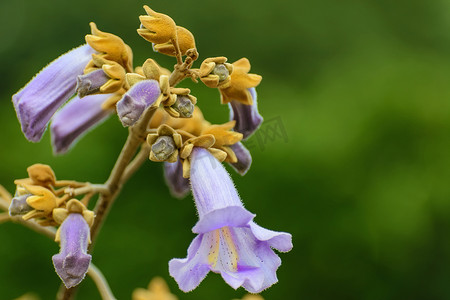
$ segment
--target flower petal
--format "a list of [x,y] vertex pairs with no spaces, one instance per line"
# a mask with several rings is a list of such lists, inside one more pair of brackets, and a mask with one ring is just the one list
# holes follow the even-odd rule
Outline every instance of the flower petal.
[[51,117],[61,105],[69,99],[75,92],[76,80],[77,76],[82,74],[85,67],[91,58],[91,54],[96,53],[89,45],[84,45],[70,51],[56,59],[36,75],[28,84],[12,97],[12,100],[23,131],[27,139],[34,142],[38,142],[41,138]]
[[98,95],[92,95],[81,98],[77,96],[73,99],[59,111],[54,116],[51,126],[52,142],[54,153],[61,154],[69,150],[71,146],[85,134],[106,119],[114,110],[105,110],[100,106],[112,95],[108,94],[100,94]]
[[195,226],[191,229],[195,233],[205,233],[225,226],[236,227],[241,227],[246,225],[256,216],[251,213],[242,206],[228,206],[220,209],[216,209],[202,216]]
[[[227,273],[225,272],[221,272],[221,275],[224,280],[228,284],[233,288],[236,289],[242,286],[244,287],[246,285],[252,287],[253,285],[257,286],[261,286],[264,282],[264,278],[262,272],[258,269],[251,268],[239,270],[239,272],[234,274]],[[250,291],[247,287],[246,290]],[[257,289],[252,289],[255,290]]]
[[[260,243],[255,251],[256,255],[260,261],[259,276],[263,278],[262,283],[255,280],[251,276],[242,286],[248,291],[252,293],[259,293],[268,288],[274,284],[278,282],[276,274],[277,269],[281,266],[281,259],[274,252],[266,243]],[[259,275],[252,275],[257,278]]]
[[169,273],[177,282],[181,291],[188,292],[196,288],[206,276],[210,270],[206,258],[209,252],[209,245],[208,240],[203,238],[203,235],[198,235],[192,242],[188,249],[188,254],[186,259],[172,259],[169,263]]
[[293,247],[292,240],[292,235],[288,233],[282,232],[278,232],[269,230],[262,227],[253,222],[250,222],[249,225],[252,232],[259,241],[263,241],[268,243],[271,247],[276,249],[281,252],[286,252],[290,251]]
[[243,138],[244,140],[251,136],[259,127],[263,121],[263,117],[259,113],[257,103],[257,96],[255,88],[250,88],[249,91],[252,96],[253,100],[253,105],[247,105],[243,104],[239,101],[233,100],[229,103],[230,111],[230,120],[236,120],[236,125],[234,128],[234,130],[243,134]]
[[204,148],[194,147],[191,157],[191,167],[190,178],[192,189],[200,219],[205,215],[217,209],[225,208],[231,206],[242,206],[242,203],[231,179],[227,172],[220,162]]
[[146,108],[153,104],[157,100],[161,93],[160,89],[159,84],[156,80],[144,80],[135,84],[131,89],[126,92],[121,100],[117,102],[117,112],[120,119],[124,127],[130,126],[137,122],[140,117]]
[[179,159],[176,163],[172,163],[164,162],[164,175],[166,183],[172,195],[177,198],[183,198],[189,193],[190,189],[189,180],[183,177],[183,171],[182,164]]
[[[226,282],[235,289],[240,286],[253,293],[258,293],[276,283],[277,282],[276,271],[281,264],[281,260],[270,247],[268,243],[259,241],[248,227],[237,227],[233,228],[229,228],[230,236],[223,236],[228,231],[221,229],[219,256],[216,264],[212,266],[211,270],[217,273],[220,273]],[[233,263],[233,257],[236,259],[238,264],[237,269],[230,268]]]
[[234,168],[239,174],[243,176],[247,173],[250,168],[252,161],[252,157],[248,149],[240,142],[237,143],[230,146],[237,158],[237,162],[235,163],[230,163],[228,164]]
[[254,293],[258,293],[277,282],[276,271],[281,264],[281,260],[274,252],[266,242],[259,241],[252,233],[250,228],[232,228],[233,236],[233,240],[237,250],[239,258],[238,267],[238,272],[228,275],[241,278],[243,287],[248,291]]

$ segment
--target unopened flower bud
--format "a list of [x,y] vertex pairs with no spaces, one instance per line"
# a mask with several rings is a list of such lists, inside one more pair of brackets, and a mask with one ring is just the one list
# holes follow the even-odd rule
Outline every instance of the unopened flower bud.
[[168,159],[176,149],[176,147],[173,138],[170,136],[160,136],[152,146],[152,151],[157,159],[161,161],[164,161]]
[[16,196],[13,198],[9,207],[9,215],[12,216],[23,215],[33,210],[31,206],[30,207],[26,201],[29,196],[32,196],[32,194],[26,194],[24,195]]
[[60,252],[52,257],[56,272],[68,289],[79,284],[84,278],[88,270],[91,260],[91,255],[87,254],[87,248],[90,241],[90,228],[86,221],[80,213],[70,213],[58,230],[56,237],[56,241],[60,242]]
[[81,75],[77,77],[77,86],[76,88],[79,98],[92,94],[99,93],[101,86],[108,82],[110,78],[106,75],[102,69],[98,69],[87,74]]
[[160,94],[160,90],[159,83],[155,80],[144,80],[137,83],[129,90],[124,94],[122,99],[117,102],[116,106],[118,115],[124,127],[130,126],[135,124],[141,116],[145,109],[154,103],[158,98]]
[[160,44],[168,42],[176,37],[176,25],[172,18],[164,14],[158,13],[154,11],[146,5],[144,5],[144,9],[145,9],[148,15],[139,17],[141,24],[140,28],[137,30],[138,34],[148,41],[156,44]]
[[200,80],[207,86],[211,88],[224,88],[229,86],[230,81],[231,77],[230,76],[233,72],[233,66],[227,62],[227,57],[212,57],[204,60],[201,65],[199,72]]
[[219,76],[219,82],[221,82],[227,79],[230,74],[227,68],[224,64],[217,64],[214,69],[213,68],[212,74]]
[[[192,50],[195,50],[196,46],[195,45],[195,40],[193,34],[187,29],[177,25],[177,35],[178,45],[182,55],[184,56],[191,52],[192,55]],[[152,43],[153,50],[160,53],[171,56],[176,56],[176,52],[175,47],[171,41],[166,42],[168,43],[158,44]],[[194,60],[199,56],[197,55]]]
[[147,139],[147,143],[151,146],[151,150],[150,154],[149,159],[156,162],[167,161],[165,162],[173,163],[177,161],[178,157],[178,149],[180,149],[182,144],[182,139],[181,135],[168,125],[162,124],[164,125],[160,125],[156,133],[148,134]]
[[41,164],[36,164],[32,165],[26,169],[29,175],[29,178],[32,179],[33,183],[39,185],[43,186],[54,185],[56,180],[55,174],[54,173],[52,169],[49,165]]
[[178,95],[176,101],[171,107],[181,115],[179,116],[185,118],[189,118],[192,116],[194,109],[194,105],[189,98],[189,97],[182,95]]

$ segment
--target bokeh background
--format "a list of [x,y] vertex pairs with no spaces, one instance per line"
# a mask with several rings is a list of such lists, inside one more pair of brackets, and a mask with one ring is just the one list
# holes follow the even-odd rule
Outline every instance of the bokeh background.
[[[58,178],[95,182],[105,181],[126,137],[127,130],[113,117],[86,136],[67,155],[53,157],[48,132],[39,144],[28,143],[20,130],[10,98],[40,69],[62,53],[83,43],[89,21],[95,21],[100,29],[117,34],[133,47],[137,66],[150,56],[169,68],[175,60],[152,52],[150,45],[136,34],[143,3],[173,17],[176,22],[194,32],[201,58],[224,55],[233,61],[245,56],[252,61],[252,71],[265,77],[258,89],[260,111],[267,120],[260,132],[247,142],[255,163],[244,178],[230,171],[246,207],[257,215],[256,221],[266,228],[293,233],[294,250],[281,256],[283,263],[278,272],[279,283],[261,294],[267,299],[450,299],[450,2],[446,0],[419,1],[363,0],[282,0],[278,1],[236,0],[220,1],[204,0],[190,1],[16,0],[0,2],[0,183],[13,193],[13,179],[26,177],[26,167],[37,162],[52,164]],[[242,288],[234,292],[218,275],[210,274],[194,292],[183,294],[168,273],[167,262],[174,257],[185,257],[187,248],[194,235],[190,230],[197,220],[192,197],[180,200],[171,197],[163,181],[161,164],[147,162],[125,187],[116,202],[98,240],[93,261],[104,273],[118,299],[130,299],[133,288],[146,286],[153,276],[163,276],[179,299],[233,299],[246,294]],[[51,256],[59,250],[57,244],[16,224],[0,224],[0,299],[12,299],[32,290],[43,299],[53,299],[60,282],[53,270]],[[184,82],[184,86],[191,87],[206,117],[213,122],[227,122],[229,108],[219,105],[218,91]],[[90,278],[82,283],[77,299],[100,299]]]

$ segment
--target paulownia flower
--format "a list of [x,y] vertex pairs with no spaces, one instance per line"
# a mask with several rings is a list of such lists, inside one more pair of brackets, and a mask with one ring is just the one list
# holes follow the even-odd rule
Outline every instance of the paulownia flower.
[[[93,35],[88,35],[86,40],[93,45],[84,45],[72,50],[58,58],[46,67],[21,90],[13,96],[13,102],[25,136],[31,141],[36,142],[40,140],[50,120],[54,116],[51,128],[54,152],[59,154],[67,151],[77,139],[95,125],[102,121],[113,112],[110,102],[116,103],[123,92],[118,94],[106,94],[105,93],[118,91],[125,81],[125,68],[130,68],[132,56],[131,49],[119,38],[111,34],[101,32],[91,23]],[[92,96],[80,100],[80,97],[75,97],[60,111],[56,112],[68,99],[74,95],[78,79],[79,94],[83,96],[98,92],[105,94]],[[92,70],[86,74],[82,75],[85,68]]]
[[187,292],[195,289],[210,271],[221,274],[222,278],[235,289],[241,286],[252,293],[257,293],[269,287],[277,282],[276,271],[282,262],[271,248],[284,252],[290,251],[292,247],[291,235],[287,233],[270,231],[257,225],[253,220],[255,216],[244,208],[232,181],[224,168],[206,149],[195,147],[192,152],[190,179],[192,188],[199,217],[199,221],[193,228],[193,232],[199,234],[194,239],[189,247],[187,257],[183,259],[172,259],[169,263],[169,271],[171,276],[175,278],[181,290]]
[[26,183],[29,180],[25,179],[14,180],[17,185],[17,196],[28,195],[25,199],[26,204],[33,209],[27,211],[29,212],[22,216],[24,220],[28,220],[32,218],[42,218],[46,217],[52,213],[53,209],[58,206],[58,199],[50,189],[37,185]]
[[[210,126],[212,125],[205,120],[200,109],[196,106],[192,117],[188,119],[172,118],[164,114],[162,110],[158,110],[155,114],[150,125],[151,129],[162,123],[167,124],[182,134],[185,141],[194,137],[199,137],[203,135],[214,135],[214,141],[210,136],[206,141],[211,141],[212,144],[202,143],[203,148],[214,147],[221,149],[219,153],[226,155],[226,161],[241,175],[245,175],[251,166],[252,158],[250,153],[243,144],[239,142],[242,135],[233,131],[229,131],[234,125],[234,121],[226,124]],[[175,163],[164,163],[164,171],[165,179],[171,193],[174,197],[181,198],[185,197],[190,190],[189,181],[183,177],[183,160],[179,160]],[[229,155],[230,161],[227,160]]]
[[259,114],[257,104],[257,96],[255,88],[263,78],[259,75],[253,74],[249,74],[250,68],[250,62],[245,57],[232,64],[233,68],[230,78],[230,82],[219,88],[221,95],[221,101],[223,104],[228,103],[230,108],[230,120],[235,120],[236,122],[235,131],[242,133],[244,140],[253,134],[261,124],[263,120],[262,116]]
[[64,220],[59,229],[59,237],[57,241],[59,241],[61,246],[60,253],[53,256],[52,259],[57,273],[67,288],[70,288],[79,284],[83,280],[88,269],[91,259],[91,255],[87,254],[87,249],[90,237],[90,230],[87,223],[81,214],[77,213],[72,213]]
[[236,162],[231,162],[229,163],[241,176],[245,175],[250,168],[252,162],[252,158],[249,150],[240,142],[239,142],[230,146],[231,149],[236,157]]
[[116,106],[118,115],[123,126],[130,126],[136,123],[146,108],[154,104],[159,97],[161,93],[159,83],[155,80],[143,80],[135,84],[124,94],[122,99],[118,101]]
[[81,98],[77,96],[61,109],[54,117],[50,128],[52,136],[52,144],[54,153],[61,154],[66,152],[85,134],[103,121],[115,111],[108,109],[103,109],[102,104],[113,95],[109,94],[100,94],[98,95],[91,95]]
[[249,138],[259,127],[263,121],[263,117],[259,113],[257,103],[257,94],[255,88],[249,88],[248,90],[252,98],[252,104],[248,105],[238,101],[234,100],[230,101],[228,105],[230,109],[230,120],[235,120],[236,124],[234,130],[243,134],[243,139],[245,140]]
[[32,196],[32,194],[26,194],[22,195],[16,194],[12,199],[9,208],[9,215],[12,216],[24,215],[29,212],[33,210],[33,207],[29,206],[27,202],[28,197]]
[[53,216],[56,222],[61,224],[57,231],[55,241],[60,242],[60,252],[52,257],[56,272],[68,289],[79,284],[84,278],[90,264],[91,259],[91,255],[87,254],[87,248],[90,241],[90,228],[94,219],[94,214],[90,211],[78,200],[72,199],[67,203],[66,208],[58,208],[53,211]]
[[164,162],[164,173],[165,181],[168,187],[170,192],[174,197],[178,198],[182,198],[186,196],[190,191],[190,187],[189,180],[183,177],[183,166],[179,158],[175,163]]
[[102,86],[110,79],[102,69],[98,69],[91,72],[77,77],[77,85],[76,89],[79,97],[83,97],[90,94],[99,93]]
[[110,33],[100,31],[94,22],[90,22],[91,34],[86,35],[86,42],[99,53],[92,54],[92,59],[86,66],[84,70],[84,75],[77,77],[77,93],[80,98],[92,94],[99,94],[119,93],[123,94],[128,87],[125,80],[125,73],[133,71],[133,54],[131,48],[119,37]]
[[89,45],[83,45],[64,54],[52,62],[35,76],[28,84],[12,97],[12,100],[23,132],[27,139],[34,142],[38,142],[42,137],[48,123],[55,112],[75,93],[76,81],[78,75],[82,75],[85,67],[95,52]]
[[56,178],[54,173],[50,166],[42,164],[35,164],[28,167],[27,170],[29,177],[15,180],[16,190],[14,197],[11,201],[9,209],[9,212],[11,216],[21,215],[24,220],[35,218],[38,223],[43,226],[54,225],[53,219],[51,217],[53,209],[59,206],[63,200],[55,195],[54,191],[54,187],[56,183]]
[[124,68],[116,62],[105,60],[99,56],[93,55],[93,59],[100,67],[88,73],[77,77],[77,93],[80,98],[92,94],[106,94],[118,92],[125,87],[125,80],[126,72]]

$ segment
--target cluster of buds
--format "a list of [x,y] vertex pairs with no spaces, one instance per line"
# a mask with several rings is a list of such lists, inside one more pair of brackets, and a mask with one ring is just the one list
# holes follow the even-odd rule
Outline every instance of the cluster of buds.
[[[250,168],[251,158],[248,152],[233,151],[242,139],[243,135],[240,133],[232,130],[235,124],[235,120],[221,125],[212,125],[204,119],[201,111],[197,108],[193,113],[194,117],[190,119],[175,119],[170,117],[166,117],[163,124],[156,129],[149,129],[153,132],[148,134],[147,138],[147,142],[151,147],[150,160],[158,162],[175,163],[179,162],[182,166],[177,176],[181,176],[185,178],[189,178],[190,170],[190,158],[194,147],[200,147],[208,150],[210,154],[220,162],[226,161],[233,166],[238,165],[238,161],[240,161],[241,170],[243,174]],[[159,119],[158,115],[162,114],[162,111],[158,111],[154,119]],[[246,161],[245,165],[241,162]],[[152,122],[149,128],[152,128]]]
[[189,56],[193,61],[197,59],[198,55],[195,44],[195,40],[193,35],[190,31],[183,27],[177,26],[173,19],[166,15],[165,14],[157,13],[147,6],[144,6],[145,11],[147,12],[147,16],[140,16],[141,25],[140,29],[137,30],[138,34],[148,41],[152,43],[154,51],[167,55],[176,57],[179,64],[181,61],[181,56]]
[[61,244],[60,253],[53,256],[53,262],[57,273],[67,287],[75,286],[83,279],[90,265],[91,257],[87,252],[87,248],[90,241],[90,229],[94,220],[94,213],[86,208],[87,203],[92,195],[88,192],[81,201],[72,197],[73,189],[85,187],[89,184],[78,183],[73,181],[57,181],[53,171],[49,165],[35,164],[27,168],[29,178],[15,180],[16,192],[10,203],[9,210],[10,216],[15,217],[21,216],[24,221],[34,219],[40,226],[59,226],[55,236],[55,241]]
[[[172,18],[144,6],[147,15],[140,16],[141,27],[137,29],[138,34],[151,43],[155,52],[175,57],[177,61],[173,71],[163,68],[151,57],[141,65],[134,66],[132,49],[118,36],[101,31],[91,22],[91,33],[86,36],[86,44],[67,52],[50,64],[32,79],[26,86],[13,96],[14,107],[26,138],[34,142],[39,141],[51,119],[52,144],[55,153],[65,153],[82,135],[109,116],[116,114],[124,127],[130,127],[129,133],[138,144],[149,144],[149,160],[163,162],[166,181],[173,195],[183,197],[192,190],[200,219],[193,229],[197,235],[189,248],[187,258],[170,260],[169,270],[181,289],[187,292],[197,287],[209,271],[220,273],[226,282],[234,288],[241,286],[252,293],[258,293],[277,282],[276,271],[281,263],[273,248],[283,252],[292,249],[291,234],[271,231],[257,225],[253,220],[255,215],[245,209],[230,177],[221,162],[229,163],[240,175],[245,175],[251,166],[252,157],[242,142],[249,138],[264,120],[258,112],[256,88],[262,80],[261,76],[250,73],[250,62],[245,58],[229,64],[225,56],[205,58],[198,69],[192,67],[199,56],[193,34],[185,28],[177,25]],[[86,250],[90,240],[89,227],[93,225],[94,214],[86,208],[92,193],[87,193],[82,200],[74,199],[73,189],[80,187],[74,182],[58,182],[50,168],[40,165],[29,168],[29,178],[16,181],[17,191],[10,208],[11,215],[22,215],[25,220],[34,219],[42,225],[59,226],[55,240],[61,243],[61,253],[52,257],[57,272],[67,287],[75,286],[83,279],[91,259]],[[187,78],[218,90],[222,104],[229,104],[230,120],[223,124],[212,124],[205,119],[190,89],[176,86]]]
[[209,58],[204,60],[201,65],[199,73],[201,81],[207,86],[211,88],[225,88],[230,85],[231,75],[233,71],[233,65],[226,63],[227,59],[226,57],[218,57],[214,58]]

